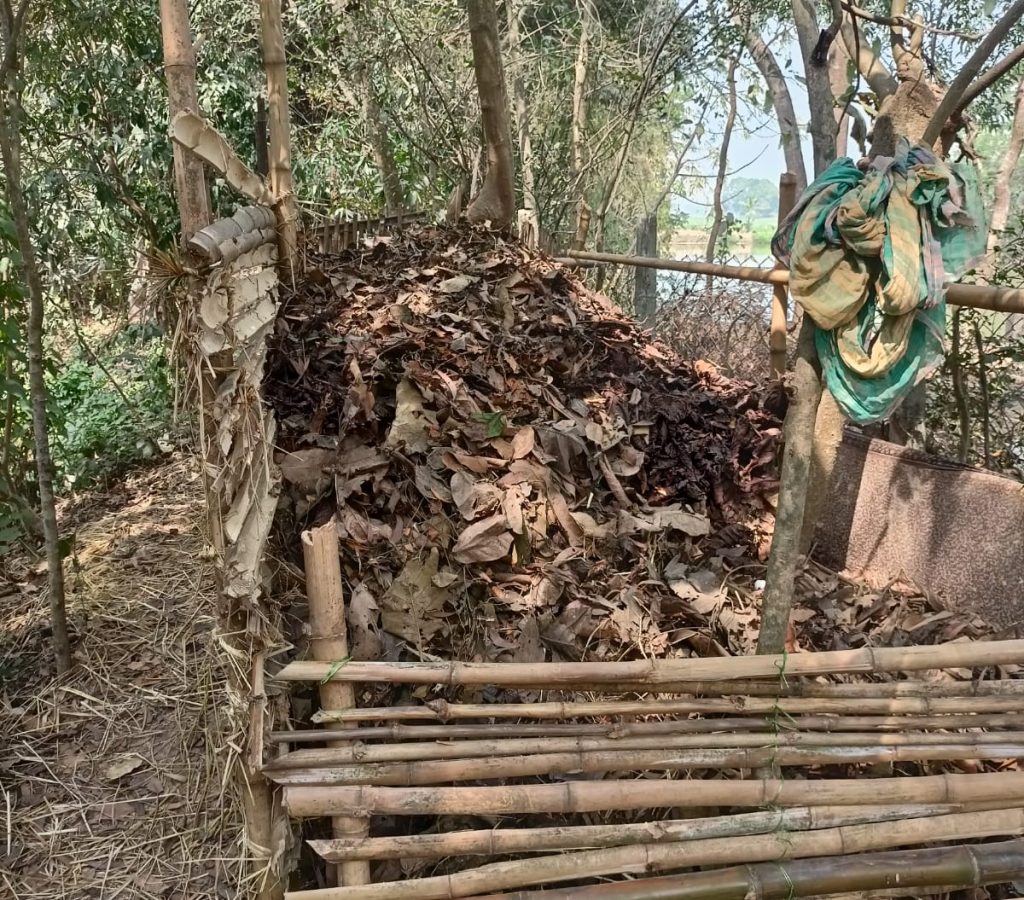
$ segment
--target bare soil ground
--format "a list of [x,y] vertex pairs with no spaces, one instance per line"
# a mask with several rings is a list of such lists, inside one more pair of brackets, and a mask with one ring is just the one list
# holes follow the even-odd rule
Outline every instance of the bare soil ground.
[[227,751],[217,749],[224,677],[213,649],[216,593],[211,562],[205,558],[201,524],[204,496],[197,466],[188,458],[175,459],[131,476],[108,492],[91,494],[62,511],[63,531],[75,534],[74,551],[66,563],[69,615],[75,640],[75,669],[56,679],[49,654],[48,611],[44,565],[26,554],[0,560],[0,896],[29,900],[87,898],[153,900],[196,900],[239,896],[241,821],[224,785]]

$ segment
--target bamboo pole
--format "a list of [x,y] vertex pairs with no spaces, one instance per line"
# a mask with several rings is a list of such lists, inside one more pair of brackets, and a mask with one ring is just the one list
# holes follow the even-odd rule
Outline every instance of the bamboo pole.
[[279,262],[285,273],[295,272],[299,264],[297,249],[299,216],[293,181],[290,142],[290,117],[284,36],[282,20],[282,0],[259,0],[262,38],[263,60],[267,81],[267,108],[268,112],[270,185],[276,200],[275,211],[278,221]]
[[930,805],[843,807],[798,807],[712,817],[623,824],[513,829],[489,829],[432,834],[407,835],[346,840],[311,840],[306,843],[328,863],[356,858],[367,859],[436,858],[479,855],[486,856],[543,851],[591,849],[642,843],[668,843],[716,837],[740,836],[780,831],[803,831],[844,825],[901,820],[948,814],[963,811],[959,805],[936,804]]
[[[325,524],[302,533],[301,537],[304,559],[311,634],[310,641],[314,657],[326,661],[345,659],[348,655],[347,629],[336,525],[333,518]],[[321,704],[342,708],[355,706],[354,689],[352,683],[328,682],[319,686]],[[335,815],[332,820],[333,835],[338,838],[360,838],[368,835],[369,825],[367,820],[347,815]],[[339,883],[345,885],[370,884],[369,864],[364,861],[343,861],[336,874]]]
[[446,900],[491,891],[615,874],[643,873],[695,866],[722,865],[867,852],[899,846],[1020,834],[1024,827],[1024,808],[992,812],[960,813],[899,821],[840,826],[807,832],[777,832],[739,837],[713,838],[670,844],[642,844],[493,863],[452,874],[362,887],[293,892],[285,896],[291,900]]
[[[771,372],[780,378],[786,372],[788,287],[784,284],[774,284],[773,289],[773,297],[771,311],[769,343]],[[779,190],[778,222],[780,226],[795,204],[796,194],[796,177],[793,173],[785,172],[780,176]],[[776,263],[775,269],[782,268],[781,264]]]
[[[789,271],[756,267],[743,267],[697,262],[584,251],[567,250],[568,257],[575,260],[654,268],[771,284],[789,284]],[[1024,289],[953,283],[946,286],[946,301],[953,305],[1010,313],[1024,313]]]
[[555,753],[586,753],[612,751],[657,751],[700,750],[772,747],[855,747],[942,746],[956,743],[976,746],[997,744],[1005,746],[1024,744],[1024,732],[903,734],[882,732],[825,734],[784,732],[771,734],[756,733],[685,735],[673,736],[653,735],[619,738],[570,736],[538,739],[472,740],[449,742],[423,742],[368,746],[352,745],[294,751],[273,760],[265,766],[265,771],[274,777],[283,770],[354,764],[447,759],[459,760]]
[[359,810],[365,815],[507,815],[519,813],[557,813],[678,807],[730,806],[737,807],[819,805],[865,805],[885,796],[891,803],[959,803],[1024,798],[1024,771],[985,774],[802,781],[794,780],[615,780],[496,786],[404,788],[359,786],[289,786],[284,789],[284,802],[291,815],[302,818]]
[[[1019,840],[982,845],[954,846],[863,854],[855,857],[839,856],[767,863],[672,876],[629,880],[577,888],[518,891],[509,894],[477,896],[477,900],[548,900],[672,900],[749,900],[786,900],[793,897],[834,897],[840,892],[856,891],[857,898],[884,896],[907,897],[913,888],[927,888],[929,897],[960,888],[1002,883],[1017,878],[1024,869],[1024,841]],[[888,889],[884,895],[862,893],[876,889]]]
[[[812,716],[790,717],[781,722],[768,718],[671,719],[662,721],[620,722],[585,724],[548,723],[537,725],[506,723],[475,725],[414,725],[392,724],[368,727],[341,727],[330,732],[330,741],[402,741],[573,736],[594,736],[621,737],[655,734],[711,733],[725,731],[799,730],[832,732],[899,729],[903,731],[937,729],[980,728],[1011,728],[1024,731],[1024,716],[971,714],[938,716]],[[321,743],[328,737],[322,729],[271,732],[269,740],[274,743]]]
[[563,752],[463,759],[420,760],[279,769],[265,772],[271,780],[282,785],[356,785],[413,786],[543,776],[553,773],[601,773],[649,771],[682,773],[702,770],[755,769],[770,766],[801,766],[887,764],[915,761],[926,762],[974,760],[1006,760],[1024,757],[1024,743],[1009,744],[968,741],[951,743],[905,744],[886,746],[793,747],[768,745],[752,748],[698,748],[676,751],[655,749],[626,751],[618,750]]
[[853,698],[849,699],[805,698],[693,699],[665,700],[515,703],[507,704],[452,704],[437,700],[426,706],[373,707],[357,710],[322,710],[312,716],[315,722],[378,721],[412,721],[443,722],[473,719],[569,719],[579,717],[618,716],[658,716],[688,714],[730,714],[734,716],[793,715],[804,714],[927,715],[1020,711],[1021,699],[1014,696],[989,696],[973,698],[941,698],[908,697],[888,699]]
[[[196,83],[196,61],[189,21],[187,0],[160,0],[160,12],[165,74],[168,90],[169,119],[173,120],[182,111],[198,112],[198,99]],[[177,145],[173,145],[175,188],[181,223],[181,245],[185,246],[194,233],[211,222],[211,217],[203,163]]]
[[572,686],[581,682],[613,685],[623,682],[653,685],[660,683],[830,674],[911,671],[1024,663],[1024,640],[970,642],[896,648],[870,648],[787,655],[674,659],[666,660],[652,659],[616,662],[518,663],[411,662],[353,662],[340,668],[314,661],[298,661],[288,664],[275,677],[283,681],[320,681],[327,677],[332,680],[408,684],[527,686]]

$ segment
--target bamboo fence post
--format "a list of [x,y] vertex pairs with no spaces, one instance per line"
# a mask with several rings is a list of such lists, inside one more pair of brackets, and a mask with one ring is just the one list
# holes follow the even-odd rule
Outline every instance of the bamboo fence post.
[[855,824],[901,820],[948,814],[963,811],[959,805],[937,804],[929,805],[842,807],[798,807],[702,818],[624,824],[512,829],[501,828],[444,833],[381,837],[358,840],[311,840],[307,842],[316,853],[331,863],[345,859],[438,858],[460,855],[495,855],[543,851],[592,849],[642,843],[669,843],[709,838],[761,834],[776,831],[799,831]]
[[[321,661],[336,663],[348,657],[348,647],[343,590],[336,525],[333,518],[325,524],[302,533],[302,540],[311,633],[310,640],[313,656]],[[343,708],[355,708],[354,686],[350,683],[328,682],[320,685],[320,699],[323,704]],[[365,838],[369,829],[368,820],[346,815],[332,817],[333,834],[339,838]],[[353,860],[340,863],[337,873],[339,883],[345,885],[370,884],[369,864],[364,861]]]
[[270,185],[276,199],[275,211],[278,222],[279,263],[285,275],[294,273],[300,263],[297,250],[298,234],[298,207],[294,191],[290,143],[290,117],[284,37],[282,19],[282,0],[260,0],[260,12],[263,58],[267,81],[267,103],[268,113]]
[[479,895],[483,891],[505,890],[530,885],[548,885],[556,882],[614,874],[641,873],[707,865],[723,865],[868,852],[906,845],[1021,834],[1024,829],[1024,808],[991,812],[962,813],[898,821],[832,827],[806,832],[776,832],[738,837],[714,838],[671,844],[642,844],[493,863],[451,874],[361,887],[292,892],[286,895],[287,900],[441,900]]
[[929,896],[967,887],[977,887],[1010,881],[1024,871],[1024,841],[1018,840],[984,845],[954,846],[863,854],[855,857],[839,856],[755,864],[704,872],[615,882],[578,888],[534,890],[478,896],[477,900],[592,900],[708,900],[744,900],[755,896],[761,900],[786,900],[795,896],[834,897],[840,892],[857,892],[846,896],[859,898],[888,896],[907,897],[909,888],[928,888]]
[[[771,370],[773,375],[780,377],[785,374],[787,353],[787,324],[788,290],[786,284],[774,284],[773,289],[769,341]],[[781,225],[795,204],[796,176],[789,172],[785,172],[780,176],[779,190],[778,224]],[[781,268],[781,264],[776,263],[776,268]]]

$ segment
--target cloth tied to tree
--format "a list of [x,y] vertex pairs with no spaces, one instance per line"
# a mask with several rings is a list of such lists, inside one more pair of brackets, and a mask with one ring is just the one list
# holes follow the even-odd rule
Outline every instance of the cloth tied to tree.
[[807,188],[772,240],[773,254],[790,269],[790,292],[817,326],[816,344],[827,386],[845,413],[856,423],[867,424],[888,417],[912,388],[942,362],[945,321],[944,283],[955,280],[984,255],[987,229],[974,166],[944,163],[928,148],[901,140],[893,157],[874,157],[863,170],[847,157],[837,160]]

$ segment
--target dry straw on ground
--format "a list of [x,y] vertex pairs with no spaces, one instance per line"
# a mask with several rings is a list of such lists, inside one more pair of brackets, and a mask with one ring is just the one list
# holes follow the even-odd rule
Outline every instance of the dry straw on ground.
[[0,583],[0,885],[0,895],[27,900],[75,898],[193,900],[244,896],[240,890],[242,823],[225,774],[231,755],[224,745],[225,677],[214,643],[216,592],[211,563],[205,558],[200,519],[203,513],[202,486],[195,463],[177,458],[162,466],[134,475],[108,493],[95,495],[64,513],[64,532],[76,531],[74,555],[67,560],[69,614],[76,637],[76,667],[66,678],[54,678],[49,661],[45,575],[31,557],[7,557]]

